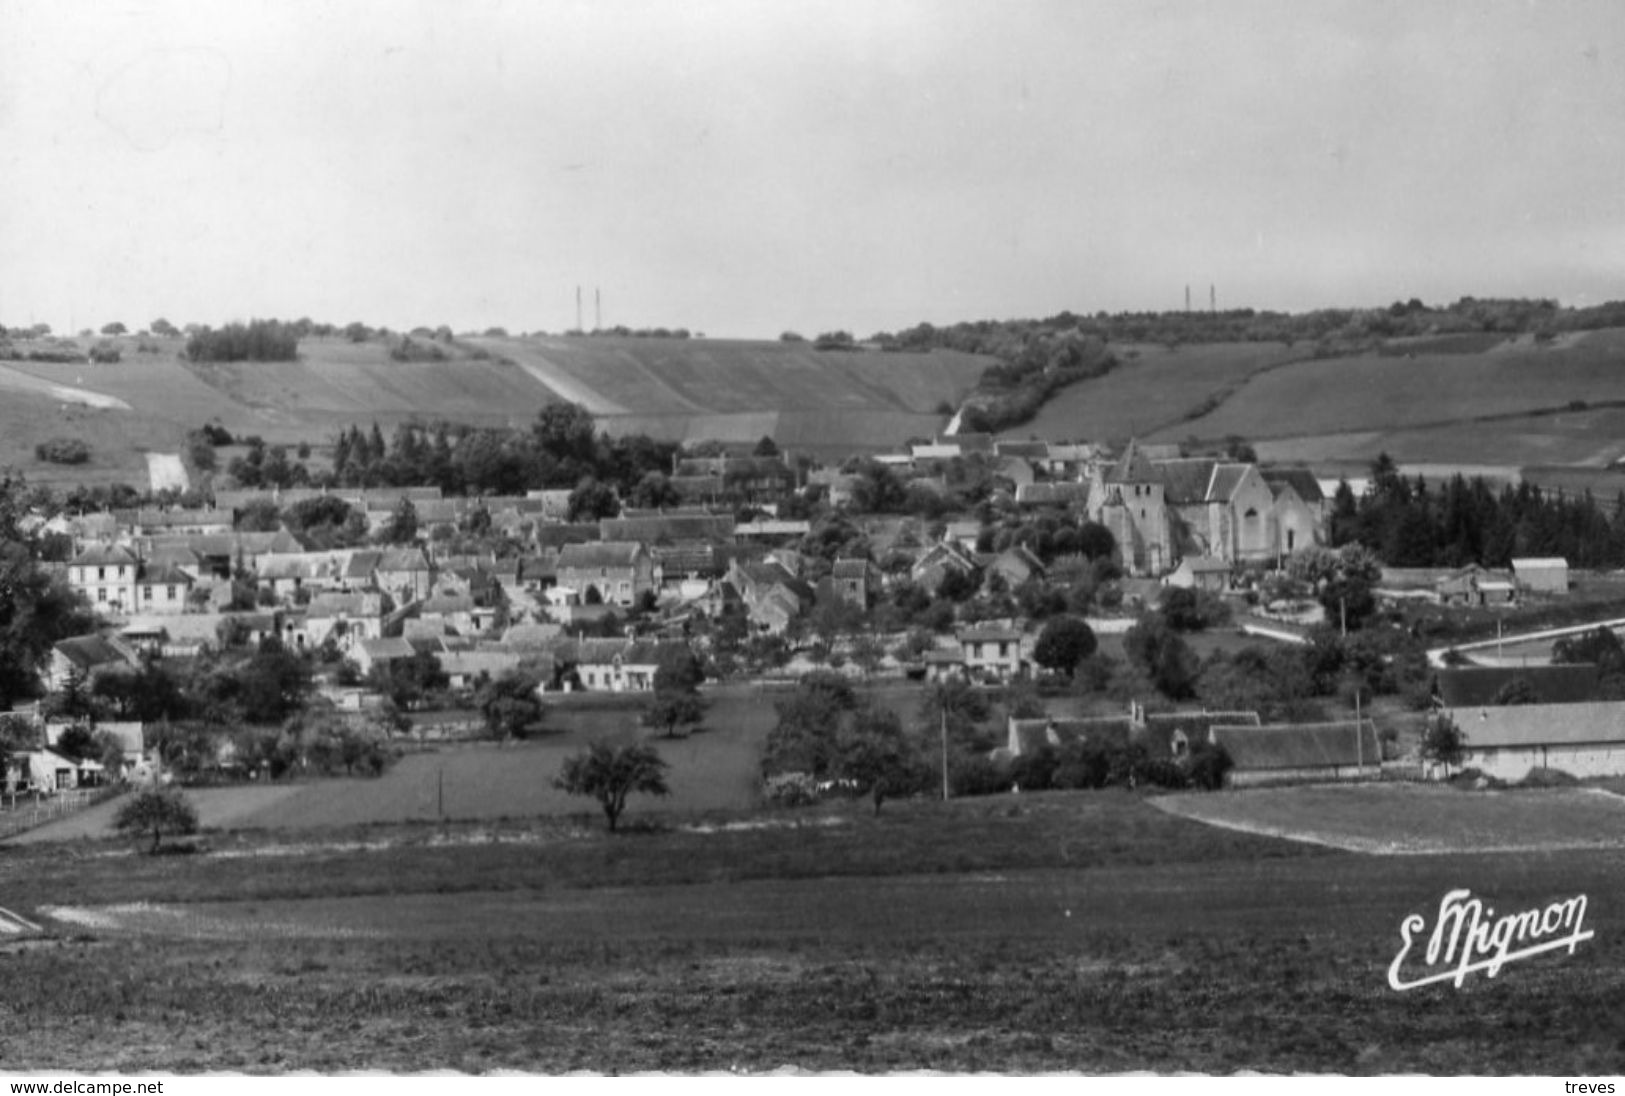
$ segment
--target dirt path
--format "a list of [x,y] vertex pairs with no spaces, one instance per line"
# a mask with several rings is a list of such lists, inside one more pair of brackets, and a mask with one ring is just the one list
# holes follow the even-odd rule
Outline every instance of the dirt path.
[[5,366],[0,366],[0,390],[9,390],[41,393],[65,403],[75,403],[100,409],[132,410],[131,406],[121,399],[74,386],[60,385]]
[[523,359],[515,359],[518,365],[538,381],[555,392],[564,400],[580,404],[594,415],[620,415],[628,413],[628,409],[606,398],[568,374],[563,369],[539,355],[534,355]]
[[151,490],[155,493],[170,488],[185,492],[189,487],[189,478],[179,454],[172,454],[149,452],[146,455],[148,466]]

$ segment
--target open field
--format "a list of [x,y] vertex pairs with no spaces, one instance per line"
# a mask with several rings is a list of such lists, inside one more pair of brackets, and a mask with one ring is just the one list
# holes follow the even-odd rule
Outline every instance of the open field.
[[[48,926],[47,939],[9,944],[0,1010],[30,1021],[0,1028],[7,1068],[283,1072],[297,1069],[772,1070],[1120,1071],[1615,1074],[1625,1065],[1619,1001],[1625,985],[1625,854],[1595,850],[1528,855],[1365,856],[1204,826],[1117,791],[893,805],[877,820],[858,806],[750,816],[756,828],[682,828],[617,837],[556,823],[489,831],[419,826],[334,832],[332,843],[281,847],[271,835],[216,835],[201,854],[150,858],[104,842],[0,852],[7,906]],[[1594,936],[1573,958],[1560,953],[1510,965],[1497,977],[1398,995],[1385,984],[1403,916],[1431,911],[1450,886],[1468,886],[1502,909],[1522,909],[1585,892]]]
[[1440,785],[1369,784],[1365,785],[1320,785],[1249,789],[1221,795],[1176,794],[1151,800],[1156,806],[1176,814],[1240,831],[1310,841],[1352,851],[1381,854],[1414,854],[1448,852],[1541,851],[1590,848],[1625,849],[1625,797],[1593,788],[1526,789],[1513,792],[1467,791]]
[[1188,432],[1182,424],[1207,406],[1229,396],[1254,374],[1309,355],[1309,347],[1291,348],[1274,342],[1167,347],[1153,344],[1113,345],[1120,364],[1105,376],[1066,387],[1042,408],[1033,421],[1009,431],[1011,437],[1032,435],[1053,440],[1073,439],[1126,441],[1131,434],[1144,437],[1160,430],[1171,440],[1181,440]]
[[1497,341],[1487,349],[1471,347],[1401,353],[1394,348],[1362,356],[1300,361],[1252,375],[1216,408],[1196,420],[1160,430],[1152,437],[1169,442],[1190,435],[1213,440],[1233,434],[1264,443],[1259,452],[1273,459],[1368,461],[1383,449],[1400,461],[1603,466],[1625,454],[1617,439],[1621,404],[1625,402],[1625,332],[1610,330],[1571,335],[1545,347],[1527,337]]
[[751,441],[770,434],[782,445],[823,454],[895,448],[911,435],[928,436],[945,425],[939,404],[955,405],[973,387],[989,360],[951,351],[908,354],[815,351],[809,345],[720,340],[531,338],[521,339],[480,338],[469,341],[515,361],[554,390],[586,404],[612,434],[643,433],[669,439]]
[[[349,424],[377,421],[387,431],[402,421],[444,419],[481,426],[525,426],[547,403],[578,399],[598,416],[600,428],[616,434],[646,432],[662,438],[755,441],[766,434],[797,448],[834,456],[893,447],[912,435],[929,435],[946,423],[937,406],[956,404],[978,379],[989,360],[948,351],[918,354],[816,352],[802,344],[661,339],[475,339],[448,349],[446,362],[395,362],[382,342],[353,343],[343,338],[304,338],[298,362],[205,364],[182,361],[183,338],[145,340],[156,352],[137,352],[138,338],[116,338],[124,357],[116,364],[0,363],[0,467],[15,466],[41,482],[146,482],[145,451],[176,451],[186,431],[212,421],[241,436],[258,435],[274,444],[325,443]],[[81,437],[92,445],[92,463],[68,469],[36,463],[35,444],[57,436]]]

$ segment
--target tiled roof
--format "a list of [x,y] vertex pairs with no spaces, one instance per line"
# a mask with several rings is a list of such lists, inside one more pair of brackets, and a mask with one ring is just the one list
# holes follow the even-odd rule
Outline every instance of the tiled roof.
[[643,546],[635,542],[598,542],[583,544],[571,544],[564,546],[560,553],[557,566],[560,571],[570,568],[625,568],[634,566],[637,557]]
[[1270,725],[1257,727],[1217,726],[1212,728],[1213,740],[1225,748],[1238,771],[1348,767],[1356,764],[1379,765],[1382,757],[1375,727],[1369,719],[1360,722],[1358,737],[1355,722],[1293,725]]
[[1260,471],[1263,477],[1274,493],[1278,494],[1281,487],[1290,486],[1300,499],[1309,504],[1321,503],[1326,499],[1318,479],[1308,468],[1273,468]]
[[1215,465],[1207,496],[1207,502],[1225,502],[1231,499],[1249,470],[1253,466],[1246,464],[1223,463]]
[[138,562],[136,556],[121,546],[113,545],[111,546],[93,546],[82,552],[71,561],[71,566],[133,566]]
[[1214,469],[1218,462],[1210,458],[1188,458],[1162,462],[1157,467],[1162,475],[1165,489],[1164,498],[1170,505],[1185,505],[1207,501],[1209,483]]
[[[1479,748],[1523,748],[1541,745],[1625,744],[1625,704],[1614,700],[1581,703],[1516,705],[1501,707],[1474,707],[1454,709],[1451,713],[1469,751]],[[1562,768],[1559,760],[1554,767]]]
[[1601,688],[1599,669],[1595,664],[1555,664],[1542,666],[1512,667],[1447,667],[1437,671],[1435,681],[1440,702],[1450,708],[1492,705],[1502,689],[1517,679],[1527,680],[1539,704],[1566,705],[1598,700]]

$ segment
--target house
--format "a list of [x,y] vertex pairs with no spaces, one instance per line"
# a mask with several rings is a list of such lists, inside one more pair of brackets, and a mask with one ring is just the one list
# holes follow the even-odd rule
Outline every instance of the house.
[[[128,768],[140,764],[144,755],[144,726],[141,722],[115,721],[98,721],[93,729],[97,735],[106,734],[118,742],[122,751],[122,768]],[[56,751],[62,735],[76,724],[69,722],[48,722],[45,726],[45,747]],[[105,771],[104,759],[98,757],[99,768]],[[113,778],[120,776],[122,772],[108,774]]]
[[659,582],[652,556],[642,544],[635,542],[598,542],[566,545],[558,555],[557,574],[559,585],[575,590],[585,602],[597,601],[624,606],[632,605],[647,592],[653,591]]
[[1507,576],[1487,570],[1475,563],[1446,575],[1434,585],[1439,602],[1444,605],[1481,607],[1512,604],[1516,598],[1516,587]]
[[830,577],[831,590],[840,599],[864,611],[869,610],[881,585],[881,573],[870,561],[863,559],[838,559],[833,562]]
[[419,607],[420,618],[426,621],[435,621],[459,635],[471,635],[483,631],[485,626],[494,618],[494,610],[477,608],[472,597],[466,595],[435,595],[424,600]]
[[1225,779],[1228,786],[1243,787],[1286,782],[1318,782],[1375,779],[1381,776],[1381,747],[1374,724],[1368,720],[1329,723],[1250,726],[1216,725],[1210,729],[1210,741],[1224,748],[1234,765]]
[[[1446,711],[1464,737],[1463,767],[1477,768],[1489,777],[1509,781],[1521,780],[1532,772],[1558,771],[1581,778],[1625,775],[1625,701],[1594,701],[1581,703],[1519,705],[1451,708]],[[1428,771],[1434,777],[1449,775],[1436,765]]]
[[1562,557],[1517,558],[1510,560],[1517,587],[1532,593],[1547,594],[1567,594],[1569,586],[1569,570],[1567,560]]
[[966,672],[971,676],[1006,681],[1027,676],[1029,666],[1023,651],[1023,633],[1017,628],[983,624],[960,630],[956,635]]
[[654,677],[662,656],[669,650],[680,648],[682,644],[674,644],[612,639],[583,639],[559,644],[552,651],[562,677],[569,677],[588,691],[625,692],[648,692],[654,689]]
[[91,634],[62,640],[54,644],[44,675],[47,689],[52,692],[60,691],[75,674],[88,683],[107,672],[116,672],[138,666],[140,660],[135,650],[119,637]]
[[385,602],[384,595],[375,591],[357,592],[325,592],[315,595],[306,607],[301,619],[291,617],[284,627],[284,640],[291,648],[320,647],[332,636],[347,650],[357,641],[382,638],[384,630]]
[[519,668],[528,656],[518,651],[487,650],[445,651],[436,656],[442,670],[448,675],[450,688],[458,689],[475,687],[481,680],[494,680]]
[[[1205,523],[1201,526],[1186,517],[1197,542],[1206,546],[1206,553],[1231,563],[1267,561],[1279,555],[1282,547],[1276,543],[1275,495],[1255,465],[1248,463],[1215,463],[1204,499]],[[1181,507],[1180,514],[1184,518],[1188,512]]]
[[379,588],[390,595],[400,604],[418,600],[428,596],[433,582],[434,568],[420,547],[388,549],[382,552],[374,570],[375,579]]
[[703,545],[732,543],[735,535],[735,520],[731,514],[714,512],[704,509],[666,511],[625,511],[621,517],[600,519],[600,539],[605,542],[638,542],[648,545]]
[[107,614],[134,612],[137,607],[136,584],[140,561],[129,549],[114,545],[89,547],[73,558],[68,565],[69,585],[86,599],[98,613]]
[[781,634],[814,600],[814,591],[778,562],[745,563],[736,559],[730,568],[727,581],[740,595],[752,626],[772,634]]
[[376,666],[385,665],[395,660],[412,657],[416,652],[408,641],[399,637],[392,638],[362,639],[355,644],[353,657],[361,673],[366,676]]
[[1042,580],[1047,573],[1047,568],[1039,558],[1024,545],[1014,545],[993,557],[984,568],[984,581],[989,580],[996,575],[1002,579],[1008,589],[1014,589],[1029,581]]
[[336,589],[342,586],[348,562],[341,553],[327,552],[297,552],[293,553],[266,553],[255,560],[255,577],[258,588],[271,590],[279,600],[291,600],[301,590]]
[[1032,464],[1026,459],[1014,456],[997,457],[991,474],[996,480],[1004,482],[1017,492],[1023,486],[1031,486],[1036,479]]
[[834,468],[811,469],[807,478],[809,487],[819,487],[824,488],[829,506],[836,508],[844,508],[852,505],[857,487],[863,477],[856,474],[842,472]]
[[196,577],[176,566],[168,564],[142,565],[136,589],[136,609],[143,614],[178,614],[186,611],[190,594],[196,581]]
[[965,550],[952,543],[940,542],[927,549],[912,565],[909,572],[911,581],[925,589],[934,592],[951,571],[974,580],[979,574],[979,569],[973,557]]
[[350,591],[374,588],[376,584],[375,574],[383,553],[377,550],[363,549],[351,553],[338,577],[338,585],[341,590]]
[[9,792],[35,791],[48,794],[104,784],[104,769],[100,763],[91,759],[77,760],[48,747],[14,754],[6,775]]
[[946,523],[942,539],[946,543],[950,544],[968,555],[975,552],[982,533],[983,525],[977,520],[955,520]]
[[1163,580],[1167,586],[1223,592],[1229,588],[1232,565],[1224,560],[1208,556],[1197,556],[1184,558],[1177,569]]

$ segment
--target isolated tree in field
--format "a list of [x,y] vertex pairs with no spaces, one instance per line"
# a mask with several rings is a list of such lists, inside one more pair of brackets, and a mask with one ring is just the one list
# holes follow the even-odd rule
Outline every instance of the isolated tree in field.
[[155,335],[165,337],[175,337],[182,333],[172,323],[165,318],[161,317],[151,322],[148,329]]
[[1078,617],[1064,616],[1055,618],[1046,623],[1038,638],[1034,651],[1034,660],[1043,668],[1072,677],[1080,661],[1094,653],[1098,645],[1094,632],[1085,621]]
[[598,741],[588,749],[566,760],[554,785],[568,794],[596,798],[607,816],[609,830],[614,831],[629,794],[636,793],[664,796],[670,793],[663,774],[669,765],[651,746],[639,743],[616,747]]
[[101,334],[108,336],[114,336],[126,334],[128,329],[122,322],[115,321],[105,324],[101,329]]
[[195,808],[176,788],[154,788],[139,792],[121,806],[113,822],[118,832],[136,835],[152,834],[151,853],[156,854],[159,850],[162,837],[167,834],[182,836],[195,833],[198,828],[198,818]]

